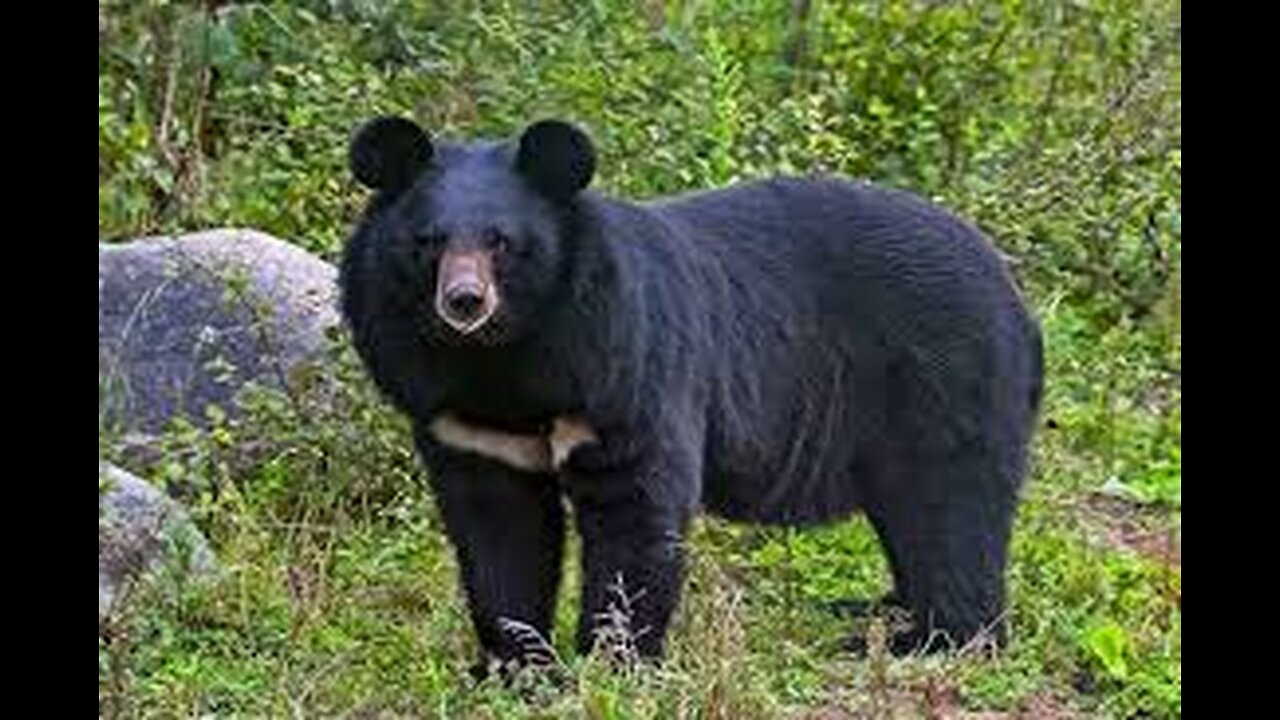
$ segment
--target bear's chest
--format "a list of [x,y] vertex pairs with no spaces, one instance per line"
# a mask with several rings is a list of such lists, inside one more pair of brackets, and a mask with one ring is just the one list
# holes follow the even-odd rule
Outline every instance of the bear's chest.
[[480,363],[456,370],[443,399],[443,409],[473,423],[510,432],[546,433],[555,417],[576,409],[564,378],[547,372],[535,363],[512,360],[511,364],[497,367]]

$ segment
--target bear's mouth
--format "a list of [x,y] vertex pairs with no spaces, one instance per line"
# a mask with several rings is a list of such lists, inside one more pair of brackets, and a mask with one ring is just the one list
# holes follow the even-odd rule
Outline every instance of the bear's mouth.
[[444,323],[460,334],[468,335],[477,331],[492,319],[498,307],[499,299],[494,279],[492,255],[485,251],[446,251],[439,261],[435,298],[435,312]]

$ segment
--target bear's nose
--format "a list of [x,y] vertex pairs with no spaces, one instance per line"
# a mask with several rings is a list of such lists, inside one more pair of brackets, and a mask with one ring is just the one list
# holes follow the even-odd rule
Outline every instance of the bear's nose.
[[484,303],[484,296],[481,288],[469,286],[451,288],[445,295],[445,307],[447,312],[454,319],[465,322],[473,320],[479,315]]
[[496,309],[498,302],[491,257],[487,252],[450,250],[444,253],[440,259],[436,284],[435,309],[437,314],[444,323],[459,333],[468,334],[478,329],[488,321]]

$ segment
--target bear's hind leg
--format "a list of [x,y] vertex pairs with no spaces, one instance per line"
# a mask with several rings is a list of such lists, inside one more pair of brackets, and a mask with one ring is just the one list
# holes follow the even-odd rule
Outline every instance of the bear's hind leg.
[[926,463],[916,462],[879,491],[869,512],[892,568],[896,596],[911,613],[911,629],[894,633],[889,646],[895,654],[938,651],[962,647],[983,635],[999,643],[1004,640],[1005,570],[1017,485],[982,453],[973,452]]

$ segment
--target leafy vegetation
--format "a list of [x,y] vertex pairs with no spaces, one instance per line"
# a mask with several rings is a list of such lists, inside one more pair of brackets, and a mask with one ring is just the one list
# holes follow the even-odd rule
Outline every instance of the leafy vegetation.
[[[1012,646],[993,658],[974,652],[946,658],[853,660],[834,641],[852,628],[830,601],[887,590],[887,573],[869,528],[860,519],[812,532],[761,530],[704,519],[696,531],[690,587],[664,667],[615,670],[570,652],[575,576],[571,566],[559,620],[560,677],[475,685],[466,674],[473,643],[447,543],[403,424],[376,397],[340,339],[335,350],[336,398],[255,393],[237,418],[215,415],[209,428],[175,426],[150,476],[183,491],[227,571],[214,586],[140,586],[99,637],[99,706],[107,715],[679,717],[913,717],[972,711],[1126,717],[1181,715],[1181,334],[1181,7],[1176,0],[934,2],[700,1],[492,3],[350,0],[250,3],[109,0],[99,6],[99,241],[217,225],[253,226],[333,259],[363,199],[344,167],[347,137],[358,121],[383,111],[411,115],[441,135],[510,135],[537,116],[573,117],[591,129],[602,155],[600,185],[636,198],[779,172],[835,171],[904,187],[937,198],[983,226],[1004,250],[1045,326],[1048,370],[1046,410],[1011,558]],[[120,453],[100,428],[100,453]]]

